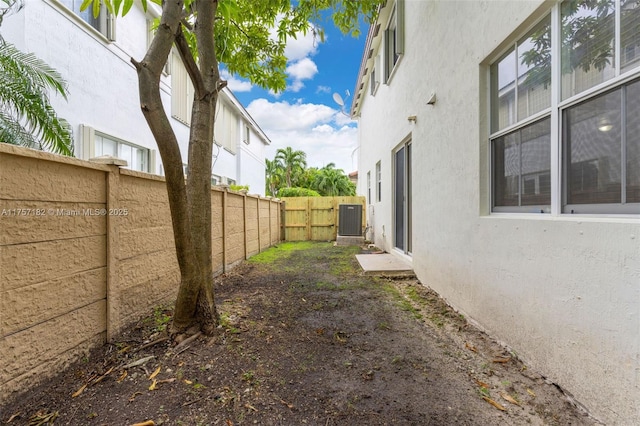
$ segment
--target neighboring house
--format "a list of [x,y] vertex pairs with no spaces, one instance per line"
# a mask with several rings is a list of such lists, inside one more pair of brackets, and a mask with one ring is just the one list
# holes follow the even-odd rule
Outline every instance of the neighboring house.
[[356,185],[357,185],[358,179],[358,171],[354,171],[348,174],[348,176],[350,181]]
[[[75,153],[78,158],[87,159],[102,155],[111,155],[127,160],[128,168],[155,174],[163,174],[162,162],[156,144],[139,107],[138,79],[130,58],[142,59],[152,35],[152,23],[159,11],[156,5],[150,4],[148,13],[144,13],[138,2],[125,17],[115,19],[104,10],[96,20],[89,9],[80,13],[81,0],[30,0],[21,11],[5,19],[1,28],[3,37],[22,51],[32,52],[59,72],[69,84],[68,102],[58,98],[51,99],[55,110],[72,125],[75,143]],[[265,181],[264,171],[266,146],[271,142],[228,88],[224,88],[220,93],[216,116],[212,183],[249,185],[251,193],[264,195]],[[189,127],[193,89],[177,52],[172,52],[161,80],[161,94],[163,103],[179,142],[185,169],[187,171]]]
[[351,111],[359,121],[359,174],[358,194],[367,195],[369,238],[379,247],[410,261],[421,282],[432,288],[464,314],[507,345],[530,366],[543,373],[585,405],[595,417],[611,424],[640,424],[640,162],[640,8],[635,0],[610,1],[607,7],[592,10],[581,1],[418,1],[388,0],[369,31]]

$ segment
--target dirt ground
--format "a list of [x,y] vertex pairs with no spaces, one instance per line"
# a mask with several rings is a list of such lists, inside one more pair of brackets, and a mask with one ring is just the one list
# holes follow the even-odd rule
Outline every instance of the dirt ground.
[[177,348],[163,338],[172,311],[160,307],[127,329],[116,343],[97,349],[58,376],[3,407],[0,419],[4,425],[131,425],[137,423],[163,425],[507,425],[591,425],[597,423],[575,407],[561,391],[454,312],[436,294],[414,279],[393,280],[362,275],[354,256],[362,250],[357,247],[337,247],[330,243],[284,243],[259,255],[216,280],[216,295],[223,324],[215,337],[201,337]]

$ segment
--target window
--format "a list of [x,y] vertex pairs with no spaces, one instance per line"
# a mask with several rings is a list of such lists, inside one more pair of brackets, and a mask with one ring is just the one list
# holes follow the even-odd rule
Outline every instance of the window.
[[404,0],[396,0],[387,28],[384,34],[385,62],[385,83],[387,83],[395,66],[404,52]]
[[171,55],[171,102],[172,100],[171,111],[172,117],[188,126],[190,125],[192,107],[194,96],[194,89],[186,69],[178,53],[174,51]]
[[[502,207],[538,206],[537,210],[544,210],[549,211],[551,190],[550,181],[550,121],[548,117],[544,119],[497,138],[493,142],[493,161],[494,199],[495,210],[500,211]],[[537,211],[529,208],[528,211]]]
[[566,175],[565,206],[569,213],[576,213],[605,211],[638,212],[638,208],[632,203],[640,203],[640,80],[630,83],[566,109],[563,113],[564,144],[563,149]]
[[220,185],[222,182],[221,176],[213,174],[211,176],[211,184],[215,186],[216,185]]
[[615,76],[615,54],[614,50],[615,26],[615,0],[600,1],[595,8],[592,1],[564,1],[561,7],[562,31],[562,53],[561,58],[563,74],[561,86],[562,90],[562,99],[566,99],[585,90],[610,79]]
[[83,21],[99,32],[105,37],[111,41],[115,41],[115,21],[112,15],[109,14],[105,6],[102,5],[98,17],[94,17],[92,7],[88,7],[83,11],[80,10],[83,0],[58,0],[76,15]]
[[380,83],[380,57],[378,54],[374,60],[374,64],[370,79],[371,88],[370,89],[371,95],[374,95],[378,88]]
[[381,200],[381,192],[382,188],[381,175],[381,163],[380,161],[376,163],[376,199],[379,203]]
[[244,135],[243,142],[248,145],[249,143],[250,145],[250,134],[251,134],[249,125],[244,124]]
[[127,161],[125,168],[149,173],[155,171],[154,163],[155,157],[155,152],[147,148],[135,145],[119,139],[97,131],[91,127],[87,126],[81,126],[82,132],[84,157],[87,159],[106,155],[118,158]]
[[372,201],[371,196],[371,173],[369,170],[367,173],[367,200],[370,205]]
[[[490,138],[492,211],[554,213],[615,213],[640,214],[640,85],[640,4],[634,0],[604,0],[597,2],[585,0],[566,0],[556,6],[556,13],[547,15],[525,35],[514,42],[490,67],[491,134]],[[553,59],[554,52],[559,52],[559,58]],[[557,21],[552,21],[551,16],[558,16]]]
[[[551,70],[547,60],[539,57],[535,46],[540,43],[545,43],[551,38],[550,29],[550,17],[548,16],[520,40],[498,61],[491,66],[492,102],[492,130],[495,132],[508,127],[550,107],[551,103]],[[541,66],[534,65],[539,61],[547,61]]]
[[239,121],[237,116],[229,105],[221,99],[219,98],[216,108],[216,111],[214,125],[214,142],[228,151],[235,154],[237,148],[238,136],[238,131]]

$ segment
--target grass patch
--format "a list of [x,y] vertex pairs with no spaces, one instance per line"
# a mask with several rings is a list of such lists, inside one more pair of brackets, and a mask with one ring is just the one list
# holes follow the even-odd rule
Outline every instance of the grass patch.
[[320,243],[309,241],[303,241],[301,242],[286,242],[275,245],[264,251],[251,257],[248,261],[251,263],[270,264],[280,260],[288,258],[293,252],[307,250],[313,248],[317,248],[316,246],[328,245],[328,243]]
[[423,318],[423,316],[416,307],[415,308],[411,301],[406,299],[400,291],[392,284],[387,283],[382,286],[382,289],[390,295],[396,302],[400,308],[402,310],[410,313],[415,319],[419,320]]

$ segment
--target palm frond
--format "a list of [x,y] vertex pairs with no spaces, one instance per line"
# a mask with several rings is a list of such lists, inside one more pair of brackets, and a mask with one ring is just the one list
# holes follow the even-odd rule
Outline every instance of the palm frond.
[[13,115],[7,114],[3,111],[0,110],[0,142],[14,145],[18,145],[30,148],[38,149],[42,149],[41,145],[37,138],[20,124]]
[[[71,128],[65,120],[58,117],[50,102],[48,93],[50,89],[60,94],[66,99],[67,90],[66,84],[58,72],[33,55],[21,52],[12,45],[0,40],[0,112],[3,116],[0,131],[4,136],[0,141],[31,147],[40,146],[59,154],[73,156],[73,142]],[[13,124],[9,123],[9,118],[13,118]],[[25,132],[31,133],[28,138]]]

